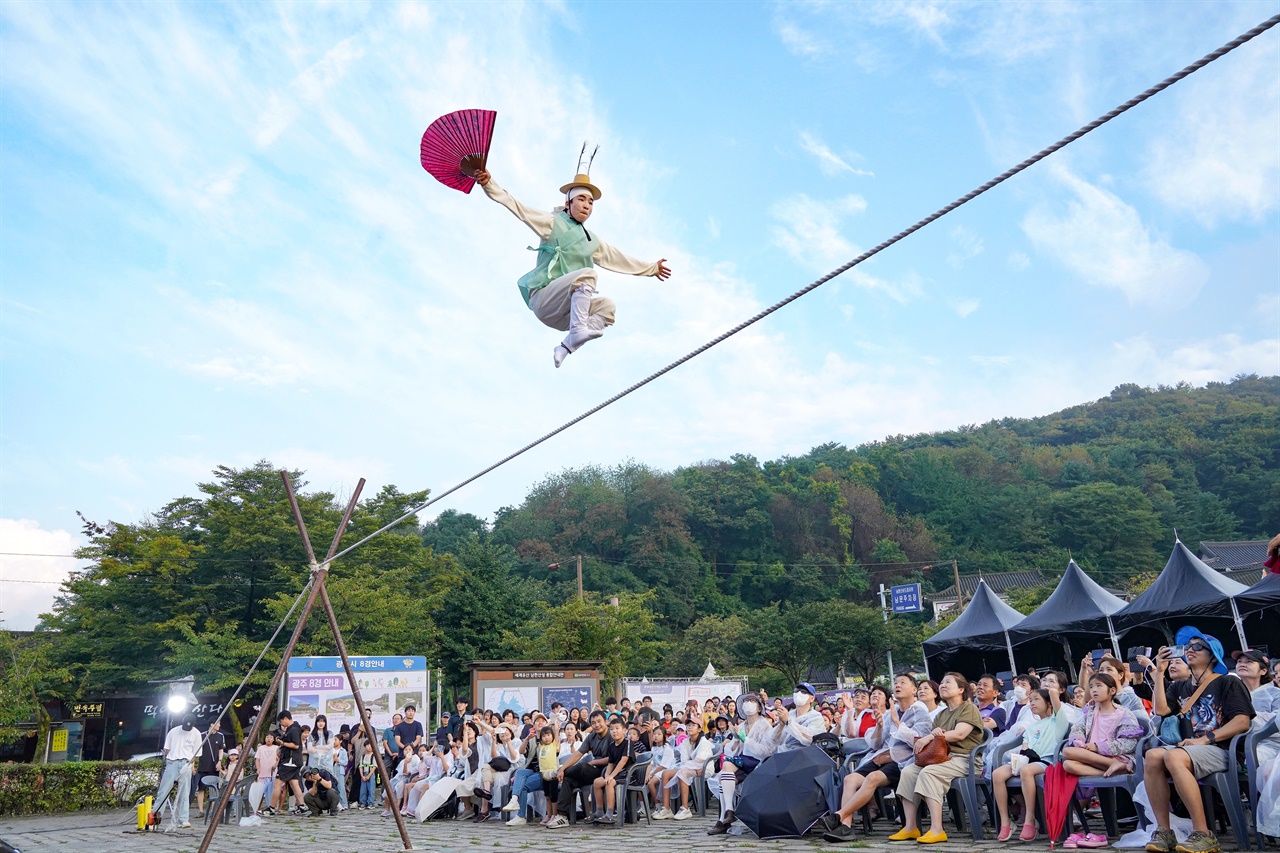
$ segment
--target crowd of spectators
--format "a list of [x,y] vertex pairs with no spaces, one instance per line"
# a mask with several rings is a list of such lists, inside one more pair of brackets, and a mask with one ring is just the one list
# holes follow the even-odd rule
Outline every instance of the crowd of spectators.
[[[309,727],[298,724],[286,710],[253,750],[254,772],[266,791],[259,814],[291,813],[318,816],[351,808],[421,820],[467,815],[474,821],[502,820],[508,827],[566,828],[572,818],[604,825],[620,823],[622,785],[647,790],[652,820],[688,820],[704,790],[718,798],[719,810],[710,834],[724,834],[734,825],[736,800],[746,777],[771,757],[816,743],[838,743],[840,808],[822,817],[817,828],[830,843],[854,841],[857,814],[883,806],[886,790],[900,806],[899,826],[887,840],[929,843],[946,840],[942,811],[953,779],[968,774],[974,750],[985,741],[986,765],[976,767],[989,783],[997,841],[1037,841],[1037,778],[1054,773],[1080,777],[1107,777],[1144,771],[1152,826],[1147,851],[1158,853],[1215,853],[1220,849],[1197,791],[1197,781],[1227,768],[1227,744],[1280,712],[1280,666],[1260,650],[1244,650],[1228,658],[1216,638],[1189,626],[1179,631],[1179,646],[1122,660],[1101,651],[1084,657],[1074,680],[1062,671],[1030,671],[1007,677],[946,672],[936,681],[912,672],[897,673],[891,684],[821,694],[808,682],[796,685],[790,697],[772,697],[763,691],[658,707],[648,695],[638,703],[610,698],[590,709],[560,706],[522,714],[475,709],[463,697],[431,732],[409,705],[381,732],[367,725],[331,732],[323,714]],[[195,761],[199,807],[235,756],[215,727],[196,749],[191,731],[175,729],[165,747],[172,766]],[[1087,831],[1068,835],[1065,847],[1107,847],[1113,839]],[[1175,800],[1193,825],[1188,837],[1178,840],[1169,826]],[[1280,736],[1263,743],[1262,762],[1280,762]],[[390,773],[390,797],[378,777],[377,752]]]

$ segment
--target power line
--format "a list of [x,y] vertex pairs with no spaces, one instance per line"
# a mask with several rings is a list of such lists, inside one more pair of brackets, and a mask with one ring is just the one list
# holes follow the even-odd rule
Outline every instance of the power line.
[[1143,102],[1280,23],[1279,13],[1096,119],[1073,132],[867,251],[701,346],[466,479],[342,550],[319,564],[323,568],[385,532],[392,529],[430,506],[570,428],[733,336],[963,205]]

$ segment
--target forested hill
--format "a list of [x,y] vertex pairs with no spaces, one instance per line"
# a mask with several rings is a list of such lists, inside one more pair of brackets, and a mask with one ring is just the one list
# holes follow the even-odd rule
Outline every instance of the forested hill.
[[[1122,385],[1106,398],[1036,419],[1000,421],[933,434],[891,438],[855,447],[827,443],[802,456],[762,462],[747,454],[662,472],[633,462],[560,472],[535,485],[521,504],[496,510],[493,522],[448,510],[424,526],[404,524],[337,563],[329,587],[350,649],[359,654],[424,654],[441,663],[452,685],[463,684],[467,659],[604,659],[610,675],[698,675],[707,661],[776,678],[783,689],[810,668],[844,664],[868,674],[881,665],[886,642],[905,655],[918,655],[919,632],[909,619],[884,624],[871,605],[877,584],[919,579],[931,590],[950,584],[953,558],[963,574],[1039,568],[1050,580],[1064,569],[1069,555],[1103,584],[1118,588],[1162,568],[1176,530],[1185,543],[1270,535],[1280,520],[1280,377],[1242,376],[1230,383],[1153,389]],[[210,688],[235,686],[304,585],[306,564],[275,467],[267,460],[245,469],[218,468],[196,497],[178,497],[140,525],[86,521],[88,568],[66,584],[45,626],[53,630],[50,671],[65,672],[75,691],[114,689],[189,671]],[[387,523],[426,497],[387,486],[356,509],[349,542]],[[304,514],[315,542],[331,538],[343,510],[333,494],[306,491],[302,472],[294,472]],[[333,653],[322,623],[304,635],[298,654]],[[582,554],[587,601],[576,601],[574,556]],[[269,670],[252,681],[265,686]]]

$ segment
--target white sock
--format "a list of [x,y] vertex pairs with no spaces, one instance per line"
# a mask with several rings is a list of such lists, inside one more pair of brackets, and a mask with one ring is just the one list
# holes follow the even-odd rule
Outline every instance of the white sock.
[[553,352],[554,363],[556,368],[559,368],[565,359],[572,352],[562,344],[557,346]]
[[583,286],[573,291],[571,298],[570,329],[562,344],[569,352],[573,352],[588,341],[600,337],[604,331],[604,324],[602,318],[595,323],[589,313],[591,301],[596,295],[595,289]]

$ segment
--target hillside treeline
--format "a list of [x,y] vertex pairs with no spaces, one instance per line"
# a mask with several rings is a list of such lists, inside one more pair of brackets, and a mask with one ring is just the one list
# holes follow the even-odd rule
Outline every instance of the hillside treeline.
[[[535,485],[519,505],[498,509],[491,522],[450,510],[422,526],[406,523],[337,563],[329,586],[350,650],[362,654],[424,653],[444,666],[451,685],[462,684],[466,660],[509,657],[603,659],[611,675],[697,675],[708,661],[780,684],[812,669],[845,665],[868,676],[878,669],[885,647],[918,659],[920,624],[897,618],[886,631],[874,606],[878,585],[919,579],[930,591],[951,584],[951,559],[964,574],[1037,568],[1052,580],[1071,556],[1104,585],[1123,588],[1160,569],[1177,533],[1187,543],[1269,535],[1280,514],[1280,377],[1247,376],[1201,388],[1121,386],[1102,399],[1040,418],[1004,420],[927,435],[897,436],[851,448],[831,442],[800,456],[763,462],[744,454],[663,472],[635,462],[562,471]],[[306,562],[277,472],[267,460],[245,469],[219,468],[195,496],[178,498],[139,524],[85,520],[90,566],[67,583],[43,625],[51,630],[50,666],[76,675],[69,692],[87,693],[192,671],[208,689],[236,685],[306,582]],[[347,542],[382,526],[427,496],[389,486],[360,502]],[[292,472],[314,542],[329,542],[343,507],[333,494],[307,491],[303,472]],[[298,654],[330,654],[334,649],[323,619],[313,619]],[[573,560],[583,556],[586,601],[577,602]],[[279,652],[274,651],[253,683],[264,687]]]

